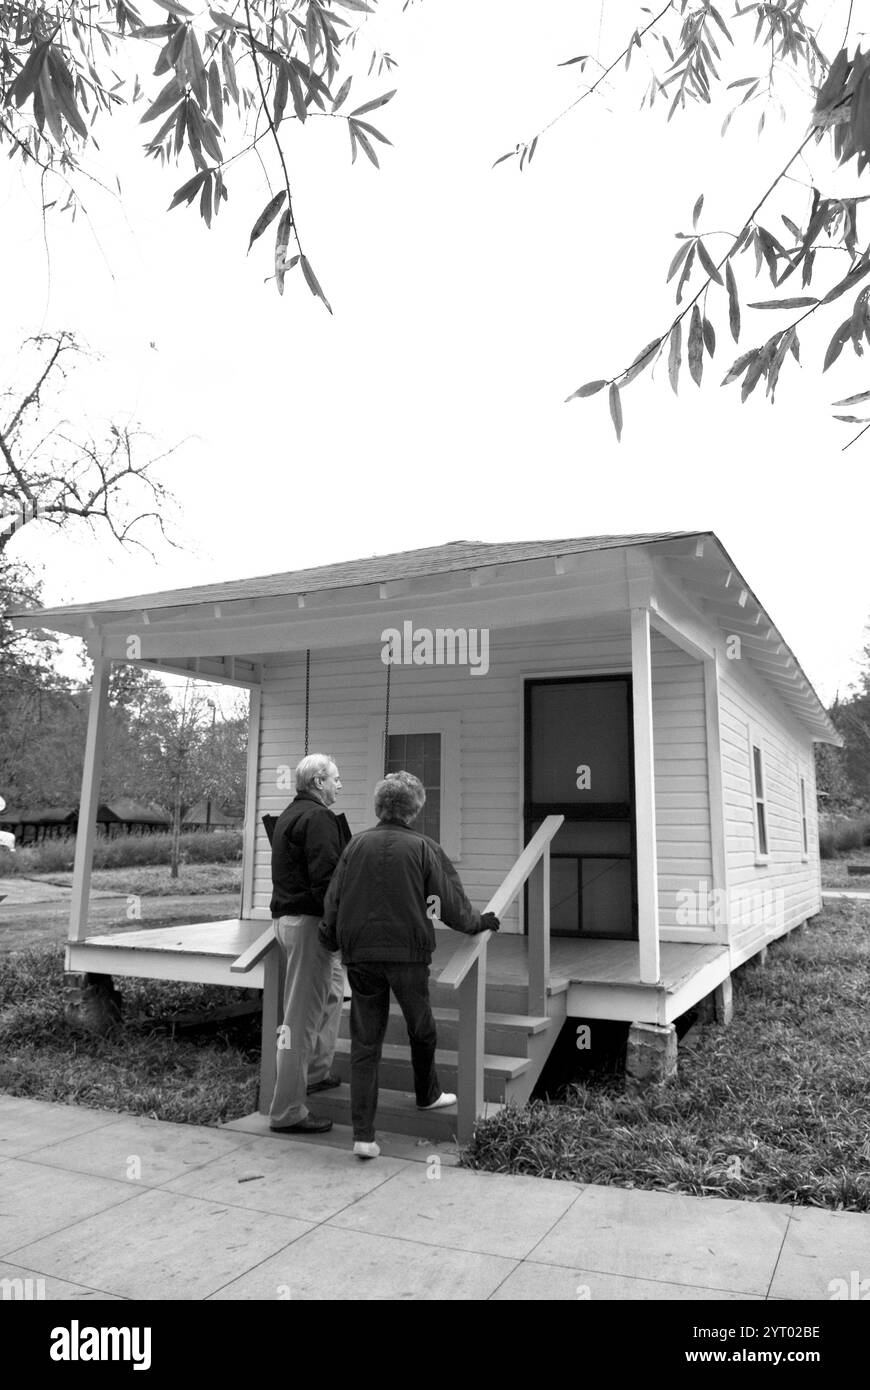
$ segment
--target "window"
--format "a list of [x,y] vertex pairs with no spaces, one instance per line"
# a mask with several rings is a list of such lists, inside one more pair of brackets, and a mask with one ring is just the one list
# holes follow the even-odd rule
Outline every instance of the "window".
[[[405,770],[420,778],[426,790],[427,798],[422,814],[414,824],[414,828],[436,840],[452,861],[459,861],[461,848],[459,755],[462,717],[457,713],[404,713],[392,711],[390,718],[386,763],[388,772]],[[367,768],[370,793],[385,773],[384,720],[379,716],[370,718]]]
[[808,857],[808,834],[807,817],[806,784],[805,779],[802,775],[800,778],[800,800],[801,822],[802,844],[803,855]]
[[755,815],[756,839],[756,849],[759,857],[766,857],[768,853],[768,844],[763,757],[760,744],[752,742],[752,757]]
[[419,778],[426,792],[426,802],[421,813],[414,822],[414,828],[440,843],[441,823],[441,734],[437,732],[404,733],[390,734],[388,740],[386,771],[390,773],[404,770]]

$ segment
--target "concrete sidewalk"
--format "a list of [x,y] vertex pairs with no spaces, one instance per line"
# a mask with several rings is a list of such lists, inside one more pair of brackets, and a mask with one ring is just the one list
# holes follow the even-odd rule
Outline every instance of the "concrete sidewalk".
[[[269,1135],[260,1116],[218,1129],[181,1125],[0,1095],[0,1280],[28,1280],[47,1300],[216,1299],[705,1300],[830,1299],[830,1281],[870,1275],[870,1216],[480,1173],[458,1168],[455,1147],[382,1135],[382,1157],[363,1163],[349,1153],[350,1132],[338,1130],[315,1140]],[[21,1295],[21,1287],[3,1284],[3,1296]]]

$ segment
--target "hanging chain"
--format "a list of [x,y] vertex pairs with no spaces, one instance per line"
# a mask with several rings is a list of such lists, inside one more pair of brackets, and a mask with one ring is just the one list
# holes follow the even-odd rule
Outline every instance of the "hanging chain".
[[309,725],[310,703],[310,663],[311,653],[309,648],[306,652],[305,700],[305,719],[304,742],[304,754],[307,758],[309,750]]
[[389,735],[390,697],[392,656],[390,660],[387,664],[387,677],[385,711],[384,742],[384,776],[387,776],[389,757],[388,745]]

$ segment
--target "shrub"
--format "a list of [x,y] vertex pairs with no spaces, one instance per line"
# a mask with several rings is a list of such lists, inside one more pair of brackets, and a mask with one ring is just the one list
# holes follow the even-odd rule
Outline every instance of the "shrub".
[[861,849],[870,846],[870,818],[863,816],[858,818],[842,817],[833,818],[819,831],[820,853],[822,858],[830,859],[835,858],[837,854]]
[[837,849],[842,852],[859,849],[864,845],[865,827],[862,822],[854,822],[845,826],[837,833],[836,844]]
[[837,857],[837,851],[835,841],[836,837],[833,829],[819,830],[819,840],[820,858],[824,860],[831,860]]
[[[171,834],[157,834],[141,836],[122,836],[112,839],[99,838],[95,843],[93,867],[97,869],[169,864],[171,859]],[[69,871],[73,868],[76,840],[72,837],[66,840],[49,840],[34,846],[19,849],[14,853],[0,848],[0,876],[23,875]],[[187,863],[219,863],[236,862],[242,858],[242,833],[238,831],[215,831],[184,834],[181,838],[181,861]]]

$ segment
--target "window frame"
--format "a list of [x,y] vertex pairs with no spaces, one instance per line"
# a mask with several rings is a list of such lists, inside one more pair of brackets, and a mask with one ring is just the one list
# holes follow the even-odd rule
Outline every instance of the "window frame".
[[[441,822],[441,847],[453,863],[461,860],[460,758],[461,720],[460,713],[395,713],[390,711],[389,734],[439,733],[441,740],[441,778],[440,782]],[[368,757],[369,796],[373,793],[374,787],[383,777],[384,755],[384,720],[380,715],[369,718]]]
[[[751,810],[753,826],[755,859],[756,866],[768,866],[771,856],[771,827],[768,812],[769,802],[767,792],[768,773],[765,739],[761,729],[757,725],[749,724],[749,753],[751,800]],[[757,749],[759,756],[761,788],[759,792],[755,753]],[[761,807],[763,821],[765,848],[761,848],[761,831],[762,821],[759,817],[759,806]]]
[[807,777],[805,769],[798,765],[798,806],[800,826],[800,835],[801,857],[802,862],[809,862],[809,857],[808,806],[807,797]]

